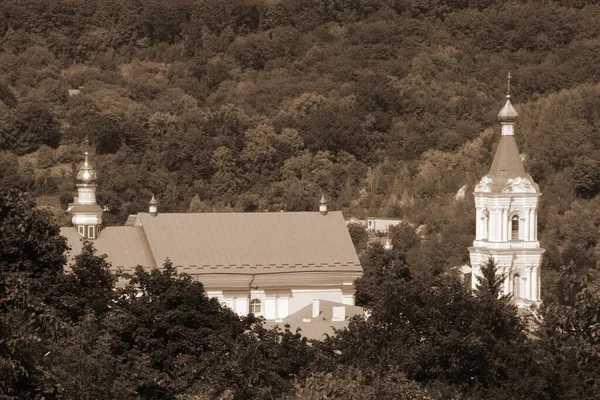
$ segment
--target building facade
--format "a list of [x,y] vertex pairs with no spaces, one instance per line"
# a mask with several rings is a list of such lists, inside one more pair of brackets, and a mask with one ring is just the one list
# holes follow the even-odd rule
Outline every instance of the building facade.
[[541,194],[538,186],[526,172],[515,139],[515,125],[518,115],[511,103],[509,94],[506,101],[498,116],[501,124],[502,132],[489,173],[482,178],[475,188],[474,193],[476,212],[476,238],[469,249],[472,269],[471,286],[475,289],[483,265],[491,258],[495,260],[498,268],[497,273],[504,276],[503,293],[512,295],[516,304],[521,307],[526,307],[540,302],[540,267],[544,250],[540,246],[537,235],[537,222],[538,204]]
[[316,212],[244,213],[159,213],[158,203],[154,197],[150,200],[148,213],[140,213],[130,216],[124,226],[102,227],[102,208],[95,202],[96,173],[91,166],[86,153],[86,159],[77,176],[78,195],[71,209],[73,226],[62,228],[60,233],[68,239],[72,257],[80,252],[83,240],[92,240],[99,254],[106,254],[113,268],[132,273],[138,265],[148,269],[159,268],[168,258],[180,273],[185,273],[202,282],[208,295],[216,298],[241,315],[252,312],[269,320],[281,320],[318,300],[354,305],[354,281],[362,275],[362,269],[341,213],[328,211],[326,200],[322,198]]

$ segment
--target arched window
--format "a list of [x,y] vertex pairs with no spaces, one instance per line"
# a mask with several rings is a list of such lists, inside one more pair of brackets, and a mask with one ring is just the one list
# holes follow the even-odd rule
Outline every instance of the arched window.
[[261,301],[258,299],[252,299],[250,303],[250,313],[252,313],[256,315],[261,315],[262,310],[261,305]]
[[518,215],[514,215],[511,220],[511,240],[518,240],[520,239],[519,234],[519,217]]

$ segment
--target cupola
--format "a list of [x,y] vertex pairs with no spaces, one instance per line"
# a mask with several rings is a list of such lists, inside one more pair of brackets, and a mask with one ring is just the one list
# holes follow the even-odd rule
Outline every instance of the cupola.
[[70,209],[72,216],[72,223],[82,237],[86,239],[96,239],[100,233],[102,221],[102,209],[97,203],[95,195],[97,175],[89,161],[89,155],[86,151],[84,162],[79,169],[76,177],[78,194],[73,205]]
[[158,214],[158,210],[157,205],[158,207],[158,202],[155,198],[154,194],[152,194],[152,197],[150,201],[149,202],[149,214],[152,216],[157,216]]
[[319,203],[319,212],[323,215],[327,215],[328,211],[327,201],[326,200],[324,195],[323,194]]

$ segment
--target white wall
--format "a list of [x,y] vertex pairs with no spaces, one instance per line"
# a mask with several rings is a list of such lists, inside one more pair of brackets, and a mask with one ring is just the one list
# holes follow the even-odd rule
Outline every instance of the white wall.
[[[252,290],[251,299],[257,299],[261,301],[261,315],[269,320],[283,319],[309,305],[316,299],[330,301],[350,305],[354,305],[354,290],[351,286],[345,290],[339,289],[293,289],[289,290],[281,289],[276,291]],[[241,291],[233,293],[225,291],[210,291],[206,293],[210,297],[216,297],[220,302],[233,310],[240,316],[245,316],[249,311],[248,294]]]

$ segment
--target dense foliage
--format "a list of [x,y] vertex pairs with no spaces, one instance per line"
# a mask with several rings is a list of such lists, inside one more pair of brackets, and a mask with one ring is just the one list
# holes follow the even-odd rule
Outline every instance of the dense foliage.
[[386,398],[411,399],[554,399],[593,398],[600,390],[596,378],[599,370],[598,315],[600,311],[599,290],[567,268],[562,276],[572,289],[567,304],[549,303],[528,317],[517,311],[509,296],[500,296],[501,279],[492,260],[484,268],[476,290],[472,293],[455,273],[413,266],[400,241],[408,232],[396,232],[396,254],[377,245],[367,248],[366,274],[358,283],[357,298],[364,303],[369,315],[355,317],[347,328],[322,341],[307,342],[298,332],[277,328],[267,329],[251,315],[241,318],[205,294],[202,284],[178,273],[168,260],[161,269],[148,271],[139,267],[132,276],[114,275],[104,256],[98,256],[89,242],[78,256],[67,268],[65,254],[66,244],[49,214],[34,207],[32,200],[16,191],[0,192],[0,396],[4,399],[255,399],[282,398],[367,400]]
[[[151,193],[158,195],[161,211],[269,211],[314,209],[322,192],[333,206],[349,215],[398,217],[417,225],[426,224],[446,267],[464,263],[473,234],[471,189],[490,164],[499,129],[495,116],[506,90],[505,75],[510,70],[513,76],[512,95],[520,114],[516,133],[527,167],[544,191],[540,218],[541,238],[547,250],[544,267],[554,270],[545,293],[551,294],[561,267],[574,261],[579,275],[596,265],[600,206],[596,200],[600,187],[598,118],[600,99],[598,65],[600,6],[594,1],[535,0],[525,1],[468,0],[457,2],[441,0],[276,0],[154,0],[150,1],[4,0],[0,12],[0,146],[0,183],[46,196],[54,196],[65,207],[73,195],[73,170],[81,161],[85,137],[89,138],[99,176],[99,199],[110,211],[103,216],[106,224],[122,223],[129,214],[146,209]],[[454,196],[465,184],[466,199],[455,201]]]
[[[65,274],[64,243],[52,221],[16,191],[0,198],[0,394],[15,398],[172,398],[201,393],[209,397],[271,398],[293,389],[305,398],[513,398],[593,398],[597,392],[599,299],[593,280],[597,268],[600,218],[599,114],[600,110],[600,5],[591,0],[461,0],[148,0],[4,0],[0,2],[0,187],[28,191],[41,200],[57,199],[63,209],[73,196],[74,178],[88,137],[99,179],[99,197],[107,224],[122,223],[130,213],[146,210],[151,193],[158,195],[161,211],[267,211],[315,209],[322,192],[333,208],[355,216],[401,217],[406,224],[391,234],[395,249],[387,254],[379,245],[368,246],[364,233],[353,227],[353,238],[362,254],[365,276],[358,283],[357,299],[372,310],[372,319],[356,321],[352,330],[311,349],[293,332],[265,330],[251,320],[240,320],[202,296],[202,286],[167,268],[161,273],[139,271],[130,279],[109,274],[105,260],[88,247]],[[510,70],[514,79],[511,92],[520,115],[515,133],[527,168],[543,190],[539,221],[544,254],[542,323],[533,341],[506,300],[466,293],[450,269],[465,262],[474,235],[472,186],[488,169],[500,129],[495,119],[505,92],[505,75]],[[485,314],[496,316],[499,326],[490,327]],[[197,330],[207,318],[213,330]],[[418,237],[413,230],[421,224],[428,228]],[[130,285],[113,291],[118,279]],[[185,340],[184,332],[198,338],[193,344]],[[141,297],[130,294],[143,288]]]

